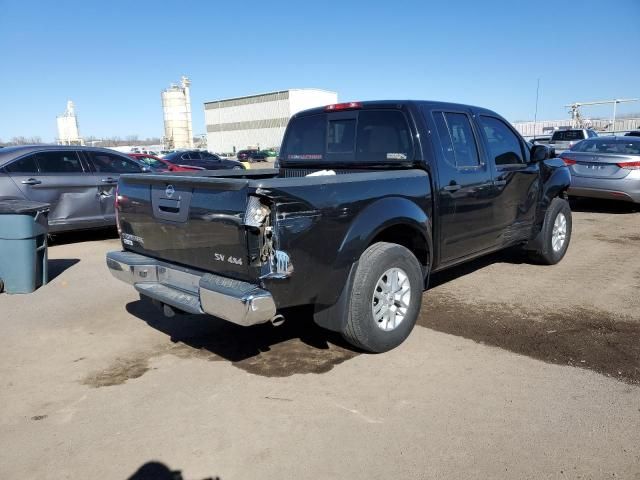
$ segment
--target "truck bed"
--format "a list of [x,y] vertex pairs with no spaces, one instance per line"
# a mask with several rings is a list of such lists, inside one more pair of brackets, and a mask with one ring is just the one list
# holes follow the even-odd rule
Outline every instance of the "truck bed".
[[[290,277],[313,279],[315,283],[344,281],[348,269],[360,253],[350,254],[349,232],[356,217],[366,218],[366,211],[372,204],[400,198],[408,200],[423,212],[431,210],[430,184],[428,174],[421,169],[407,169],[376,171],[341,171],[336,175],[303,177],[314,170],[284,169],[246,172],[223,171],[202,173],[193,173],[125,175],[121,177],[118,195],[119,224],[124,249],[163,261],[237,280],[270,286],[276,291],[281,290],[283,295],[274,295],[282,304],[295,297],[297,302],[307,303],[322,292],[307,281],[287,282]],[[272,229],[272,249],[285,254],[279,260],[288,262],[281,273],[270,271],[265,250],[265,229],[247,226],[246,210],[251,198],[257,198],[271,209],[268,224]]]

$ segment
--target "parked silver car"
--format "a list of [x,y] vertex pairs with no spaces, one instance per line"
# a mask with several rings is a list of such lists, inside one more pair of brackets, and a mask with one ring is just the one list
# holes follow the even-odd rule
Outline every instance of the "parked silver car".
[[640,203],[640,137],[622,136],[609,136],[587,139],[582,141],[560,155],[561,159],[568,165],[572,176],[571,186],[568,191],[569,195],[578,196],[622,200]]
[[120,173],[137,173],[148,171],[142,164],[129,157],[112,150],[97,148],[74,146],[37,145],[0,148],[0,200],[19,198],[49,203],[51,207],[49,217],[50,233],[78,229],[96,228],[115,225],[114,194]]

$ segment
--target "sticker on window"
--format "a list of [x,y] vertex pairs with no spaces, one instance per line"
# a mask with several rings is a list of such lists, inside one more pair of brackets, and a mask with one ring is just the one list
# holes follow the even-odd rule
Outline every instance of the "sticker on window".
[[287,159],[292,160],[321,160],[323,155],[319,154],[291,154],[287,156]]
[[404,153],[387,153],[386,156],[387,159],[392,160],[405,160],[407,159],[407,155]]

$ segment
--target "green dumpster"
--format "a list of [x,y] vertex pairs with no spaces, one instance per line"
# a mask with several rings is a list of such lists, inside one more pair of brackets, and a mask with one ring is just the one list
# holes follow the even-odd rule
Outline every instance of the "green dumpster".
[[8,293],[28,293],[32,292],[47,282],[47,241],[49,204],[23,200],[0,200],[0,293],[3,289]]

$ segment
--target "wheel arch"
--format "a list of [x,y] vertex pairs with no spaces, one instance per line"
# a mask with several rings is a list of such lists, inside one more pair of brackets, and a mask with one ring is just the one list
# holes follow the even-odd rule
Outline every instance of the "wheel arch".
[[[352,222],[339,248],[337,264],[346,266],[343,287],[337,299],[330,302],[320,302],[314,313],[314,321],[324,328],[335,331],[341,331],[347,321],[349,310],[349,298],[358,261],[363,252],[373,244],[382,241],[401,245],[412,251],[422,266],[426,287],[433,255],[430,219],[422,208],[410,200],[402,197],[387,197],[374,202],[364,209]],[[328,285],[319,299],[327,298],[335,289],[335,285]]]
[[366,207],[352,222],[339,248],[339,259],[351,263],[355,262],[368,247],[374,243],[381,241],[403,245],[415,254],[422,265],[428,270],[431,264],[433,248],[431,233],[431,220],[423,209],[411,200],[401,197],[388,197],[378,200]]

